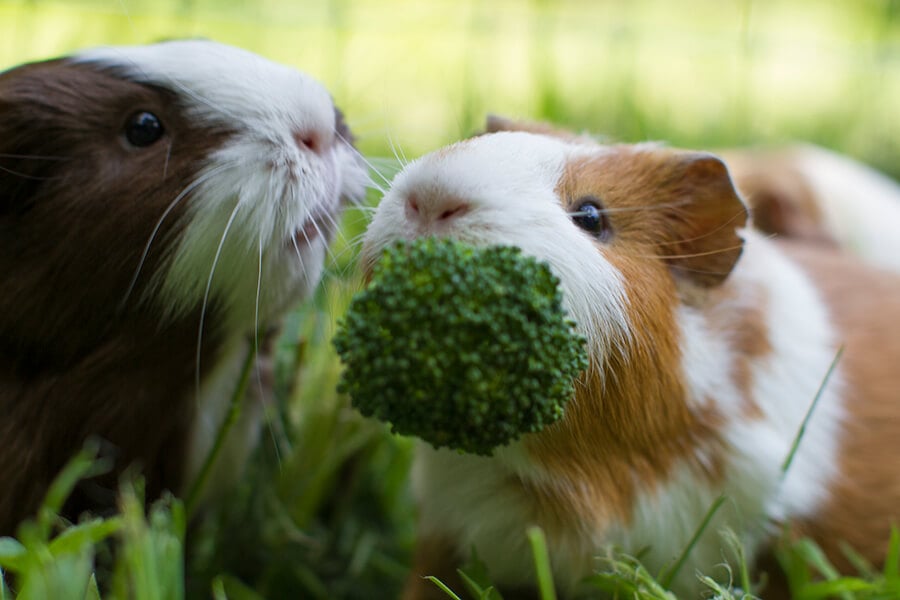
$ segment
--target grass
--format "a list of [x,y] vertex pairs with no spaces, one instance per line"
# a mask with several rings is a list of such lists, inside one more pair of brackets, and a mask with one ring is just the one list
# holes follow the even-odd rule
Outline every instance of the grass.
[[[541,119],[627,141],[661,138],[679,146],[709,148],[803,138],[857,156],[900,178],[900,60],[900,4],[897,0],[734,2],[643,0],[633,2],[436,0],[429,3],[369,0],[248,1],[242,0],[0,0],[0,68],[97,44],[146,42],[166,37],[206,36],[239,45],[311,72],[327,84],[361,136],[360,147],[369,156],[418,155],[478,130],[487,111]],[[262,444],[240,486],[227,499],[194,516],[181,500],[169,497],[145,508],[139,481],[123,482],[120,515],[66,525],[55,515],[76,480],[102,467],[87,450],[61,475],[39,514],[12,538],[0,539],[0,599],[59,598],[388,598],[397,596],[411,558],[414,510],[406,482],[411,458],[410,441],[391,436],[382,425],[361,419],[334,390],[340,368],[329,342],[335,322],[359,285],[353,241],[366,225],[364,212],[349,213],[317,296],[290,314],[277,353],[277,409],[270,413]],[[859,576],[840,576],[812,543],[785,535],[778,556],[797,598],[900,598],[900,536],[893,532],[888,563],[878,571],[847,549]],[[611,549],[600,557],[601,570],[584,582],[583,596],[668,600],[672,573],[650,573],[637,558]],[[699,574],[710,593],[724,599],[752,597],[760,583],[751,579],[744,552],[733,533],[723,532],[723,549],[733,557],[733,570]],[[468,592],[478,598],[499,598],[484,567],[475,555],[464,569]],[[545,600],[553,597],[545,546],[536,530],[531,535],[536,574]]]

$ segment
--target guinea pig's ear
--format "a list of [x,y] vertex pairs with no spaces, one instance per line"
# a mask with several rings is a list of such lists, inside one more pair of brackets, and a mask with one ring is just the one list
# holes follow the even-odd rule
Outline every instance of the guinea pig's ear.
[[37,189],[51,176],[47,172],[62,159],[52,148],[59,136],[59,129],[50,130],[42,124],[41,115],[47,112],[47,96],[52,87],[46,84],[45,70],[52,67],[60,61],[47,61],[18,67],[0,74],[0,216],[15,214],[25,209],[33,198]]
[[675,176],[672,180],[672,210],[668,213],[669,243],[665,248],[666,258],[675,274],[702,287],[712,287],[721,284],[732,270],[742,252],[743,241],[736,230],[747,225],[748,211],[733,184],[725,164],[714,155],[696,152],[678,152],[673,154]]

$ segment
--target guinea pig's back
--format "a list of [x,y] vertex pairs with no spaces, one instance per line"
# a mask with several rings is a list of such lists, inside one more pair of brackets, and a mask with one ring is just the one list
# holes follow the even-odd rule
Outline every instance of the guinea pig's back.
[[781,249],[813,278],[829,310],[837,333],[837,342],[843,349],[838,365],[845,420],[840,436],[838,474],[831,485],[830,497],[817,514],[800,523],[800,530],[816,539],[823,547],[832,561],[845,573],[853,570],[840,546],[845,542],[876,565],[886,557],[891,524],[900,518],[900,277],[889,271],[863,265],[854,257],[796,242],[780,242]]

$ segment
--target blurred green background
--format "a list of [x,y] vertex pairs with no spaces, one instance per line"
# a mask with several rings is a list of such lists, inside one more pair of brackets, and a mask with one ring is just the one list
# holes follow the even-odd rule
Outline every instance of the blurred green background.
[[677,145],[705,147],[796,139],[815,141],[863,159],[897,176],[900,171],[900,7],[898,0],[430,0],[65,0],[0,0],[0,66],[53,56],[91,45],[141,43],[170,37],[203,36],[238,45],[310,72],[326,84],[347,113],[366,154],[389,153],[389,139],[409,157],[473,132],[488,111],[514,116],[548,119],[625,141],[665,139]]
[[[709,149],[804,139],[847,153],[900,178],[900,0],[529,0],[65,0],[0,0],[0,69],[96,45],[145,43],[167,38],[207,37],[243,47],[313,74],[330,88],[358,137],[359,149],[391,173],[399,159],[409,159],[479,130],[487,112],[552,122],[623,141],[665,140],[674,145]],[[188,596],[209,596],[210,580],[236,598],[390,598],[401,585],[409,561],[414,511],[407,486],[411,443],[390,436],[382,425],[362,420],[334,391],[340,367],[329,342],[335,322],[360,284],[354,268],[355,240],[365,224],[366,211],[350,211],[317,297],[290,314],[277,356],[279,409],[271,415],[260,453],[240,489],[196,522],[189,538],[187,581]]]

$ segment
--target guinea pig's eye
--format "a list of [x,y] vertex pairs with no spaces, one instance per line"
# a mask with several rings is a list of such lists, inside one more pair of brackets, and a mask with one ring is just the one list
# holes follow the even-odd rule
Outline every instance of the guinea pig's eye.
[[576,203],[576,209],[570,215],[574,223],[583,230],[596,236],[600,239],[606,239],[611,232],[609,220],[599,199],[593,196],[586,196],[579,199]]
[[132,145],[136,147],[146,147],[151,145],[161,138],[164,132],[162,124],[157,116],[152,113],[145,111],[139,111],[128,118],[125,128],[125,136],[127,141]]

